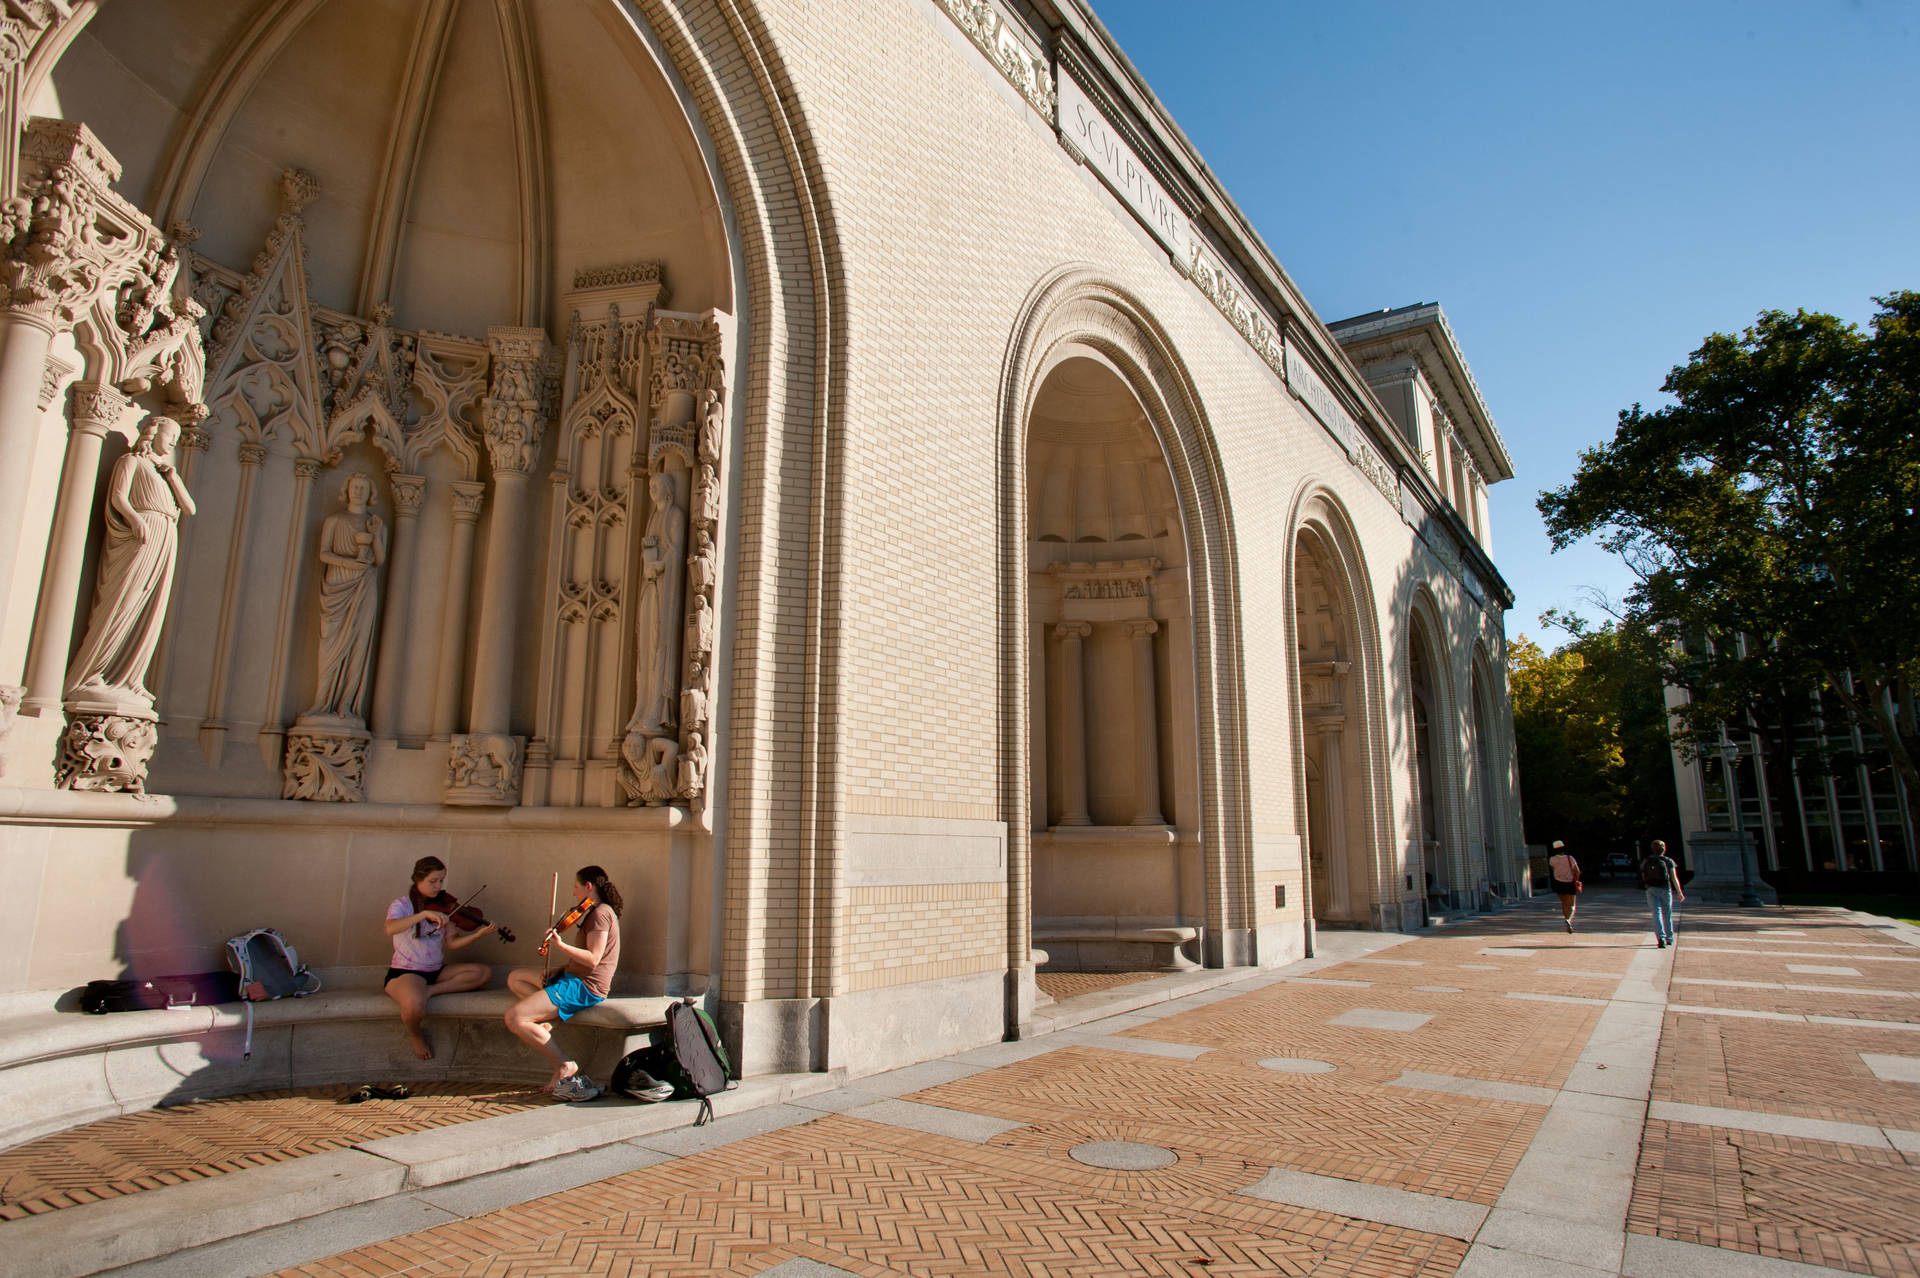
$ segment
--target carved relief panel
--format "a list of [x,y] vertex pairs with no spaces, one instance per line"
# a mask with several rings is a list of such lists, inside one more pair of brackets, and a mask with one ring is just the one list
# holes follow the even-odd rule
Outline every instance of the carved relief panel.
[[609,805],[617,802],[622,725],[631,694],[634,653],[631,612],[637,596],[636,540],[647,517],[646,413],[642,406],[649,318],[666,292],[656,263],[580,272],[565,300],[571,315],[565,352],[559,434],[551,479],[551,511],[542,630],[542,658],[535,735],[527,750],[526,801],[564,805]]

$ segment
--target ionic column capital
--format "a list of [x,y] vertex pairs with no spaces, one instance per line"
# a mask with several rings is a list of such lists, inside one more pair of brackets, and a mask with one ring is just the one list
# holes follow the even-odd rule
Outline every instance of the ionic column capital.
[[1091,636],[1093,623],[1083,620],[1057,622],[1053,628],[1054,637],[1063,641],[1081,641]]
[[1135,640],[1149,638],[1158,632],[1159,628],[1158,622],[1150,618],[1133,618],[1122,623],[1123,632]]

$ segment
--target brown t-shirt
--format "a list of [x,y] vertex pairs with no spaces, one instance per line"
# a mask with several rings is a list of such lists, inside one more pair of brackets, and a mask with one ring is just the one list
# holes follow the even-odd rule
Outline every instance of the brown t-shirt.
[[594,935],[604,931],[607,935],[606,947],[599,962],[589,970],[583,970],[579,963],[570,964],[570,968],[594,994],[604,998],[609,995],[611,978],[617,966],[620,952],[620,935],[617,917],[610,906],[602,903],[596,905],[579,927],[575,944],[582,948],[592,949]]

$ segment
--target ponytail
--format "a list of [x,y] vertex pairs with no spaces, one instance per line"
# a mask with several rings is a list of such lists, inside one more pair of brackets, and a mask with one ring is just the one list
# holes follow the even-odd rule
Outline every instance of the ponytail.
[[621,914],[623,907],[623,900],[617,888],[612,884],[603,868],[597,865],[589,865],[576,871],[576,881],[591,887],[594,891],[596,900],[609,906],[617,917]]

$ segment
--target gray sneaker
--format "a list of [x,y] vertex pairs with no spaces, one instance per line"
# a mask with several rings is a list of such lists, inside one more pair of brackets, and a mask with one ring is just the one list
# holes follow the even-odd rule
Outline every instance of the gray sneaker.
[[593,1100],[601,1094],[601,1089],[583,1074],[577,1074],[562,1080],[554,1086],[553,1095],[556,1100],[567,1102],[579,1102]]

